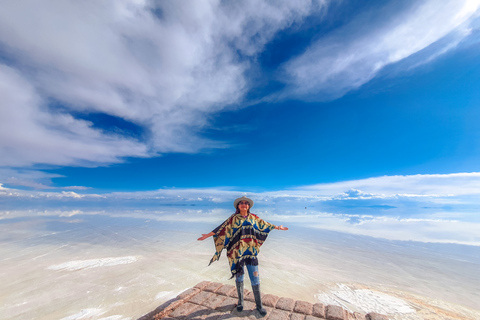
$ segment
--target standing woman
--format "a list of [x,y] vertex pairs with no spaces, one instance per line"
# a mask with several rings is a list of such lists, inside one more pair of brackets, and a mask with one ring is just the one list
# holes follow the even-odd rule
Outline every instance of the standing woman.
[[221,253],[224,248],[226,249],[232,275],[236,280],[237,293],[239,298],[237,308],[238,312],[243,310],[244,280],[244,267],[246,266],[252,286],[257,309],[262,316],[265,316],[267,312],[263,307],[260,292],[260,282],[258,268],[258,261],[257,257],[260,247],[266,239],[270,231],[274,229],[281,230],[288,230],[288,228],[281,226],[276,226],[270,223],[266,222],[250,212],[250,208],[253,207],[254,202],[245,196],[234,200],[234,205],[236,212],[211,232],[207,234],[203,234],[198,240],[204,240],[213,235],[216,251],[215,255],[211,259],[210,264],[220,258]]

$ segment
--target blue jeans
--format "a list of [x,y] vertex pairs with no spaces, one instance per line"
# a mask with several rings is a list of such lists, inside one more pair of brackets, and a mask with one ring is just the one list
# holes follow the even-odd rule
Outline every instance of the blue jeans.
[[[247,264],[246,266],[252,286],[259,285],[260,283],[259,273],[258,270],[258,266],[250,265]],[[244,280],[244,274],[240,275],[236,275],[236,281],[239,282],[243,282]]]

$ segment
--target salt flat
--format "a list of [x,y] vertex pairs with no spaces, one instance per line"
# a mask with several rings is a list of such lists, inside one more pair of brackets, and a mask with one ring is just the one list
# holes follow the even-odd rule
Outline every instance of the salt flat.
[[[72,215],[50,215],[26,214],[19,217],[0,220],[0,319],[24,319],[35,313],[35,319],[136,319],[187,289],[204,280],[230,284],[227,258],[223,256],[219,261],[207,267],[214,250],[212,241],[195,241],[201,233],[212,229],[217,221],[222,221],[222,213],[196,212],[182,212],[177,216],[190,222],[168,219],[154,220],[155,215],[142,213],[137,217],[119,214],[78,212]],[[480,248],[469,246],[393,241],[310,228],[291,222],[289,232],[272,231],[260,254],[260,270],[263,292],[313,303],[337,304],[351,311],[387,313],[393,319],[479,319],[480,283]]]

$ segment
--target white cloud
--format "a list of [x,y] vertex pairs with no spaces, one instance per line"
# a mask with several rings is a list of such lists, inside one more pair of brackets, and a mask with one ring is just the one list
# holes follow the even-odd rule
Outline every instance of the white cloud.
[[0,168],[0,181],[8,184],[14,186],[23,186],[30,187],[36,189],[50,189],[51,179],[61,177],[61,175],[49,173],[43,172],[45,171],[26,169]]
[[63,187],[63,189],[76,190],[86,190],[90,189],[90,187],[80,186],[66,186],[68,187]]
[[[86,192],[46,192],[17,190],[0,186],[0,200],[6,209],[9,203],[33,203],[35,210],[18,210],[17,205],[13,205],[11,210],[0,210],[0,219],[11,219],[15,217],[44,216],[105,215],[112,217],[127,217],[146,220],[215,223],[233,211],[232,203],[235,198],[244,195],[251,197],[255,202],[254,210],[266,220],[279,224],[290,225],[295,224],[328,230],[395,240],[480,245],[478,208],[480,204],[480,173],[446,174],[399,176],[390,176],[301,187],[295,189],[253,193],[247,193],[229,188],[191,189],[166,189],[136,192],[117,192],[99,195]],[[181,206],[169,206],[176,203]]]
[[385,198],[386,196],[382,194],[383,195],[378,195],[366,193],[360,190],[355,189],[351,189],[336,196],[335,197],[335,198],[340,199],[364,199],[381,198]]
[[[464,221],[447,217],[419,218],[410,218],[379,216],[339,214],[324,212],[315,212],[311,211],[306,213],[298,208],[289,212],[283,212],[277,209],[263,208],[255,210],[262,218],[273,223],[284,225],[294,229],[298,226],[380,238],[392,240],[429,242],[440,243],[455,243],[469,245],[480,246],[480,239],[478,232],[480,225],[480,220],[468,220]],[[172,206],[158,207],[154,209],[132,210],[107,208],[100,210],[87,209],[83,210],[60,210],[56,209],[42,210],[35,209],[31,210],[20,210],[0,211],[0,219],[13,219],[33,217],[42,217],[54,219],[56,217],[93,216],[98,215],[121,219],[125,218],[152,221],[164,221],[182,223],[207,223],[214,226],[230,215],[234,209],[209,207],[180,207]],[[83,223],[84,220],[75,219],[61,221],[67,223]]]
[[[0,65],[0,138],[0,165],[21,167],[39,163],[59,165],[94,165],[118,162],[125,156],[143,157],[165,152],[195,152],[205,148],[222,147],[224,143],[205,140],[196,133],[207,124],[206,115],[240,102],[248,87],[245,72],[250,67],[250,63],[277,31],[289,26],[314,10],[320,10],[323,2],[286,2],[273,4],[244,1],[228,5],[220,1],[170,2],[158,2],[135,0],[107,1],[66,1],[56,0],[45,3],[29,0],[19,0],[2,4],[0,15],[0,43],[8,57],[9,65]],[[76,118],[73,114],[78,113],[104,113],[133,123],[148,131],[143,142],[129,137],[107,133],[93,127],[92,123]],[[62,109],[52,107],[52,100],[64,105]],[[238,52],[246,58],[238,59]],[[160,18],[152,14],[159,11]]]
[[65,197],[77,198],[77,199],[85,197],[83,196],[85,195],[81,195],[76,193],[72,191],[68,192],[64,191],[62,191],[62,195]]
[[[476,0],[457,0],[443,1],[441,5],[436,0],[427,0],[420,3],[416,2],[409,10],[392,13],[393,7],[376,7],[374,12],[361,14],[349,24],[341,29],[318,40],[300,56],[286,64],[285,70],[291,86],[290,94],[304,97],[310,95],[314,95],[315,99],[326,100],[340,97],[347,92],[359,87],[373,78],[385,66],[402,60],[426,48],[446,36],[451,34],[450,42],[437,49],[439,53],[455,47],[464,37],[468,36],[469,23],[478,16],[480,1]],[[430,60],[437,55],[433,54]]]
[[335,218],[330,219],[338,221],[329,224],[321,223],[315,224],[317,228],[382,238],[392,240],[413,241],[446,243],[456,243],[480,246],[480,239],[477,231],[480,226],[480,224],[473,222],[467,222],[451,220],[427,219],[406,219],[386,217],[378,217],[373,219],[361,220],[360,223],[354,224]]
[[0,180],[6,183],[11,186],[20,186],[27,187],[39,190],[52,189],[80,190],[87,190],[91,188],[82,186],[69,186],[58,188],[52,186],[52,178],[58,178],[63,177],[62,175],[49,173],[40,170],[28,169],[0,168]]
[[10,188],[0,187],[0,199],[9,199],[9,198],[21,200],[33,200],[37,199],[48,200],[73,199],[82,199],[86,200],[99,199],[104,199],[108,197],[104,195],[95,194],[91,193],[87,194],[79,194],[72,191],[32,191],[22,190]]
[[480,246],[480,238],[477,233],[480,226],[479,221],[463,221],[446,218],[407,218],[380,216],[376,217],[365,215],[334,214],[330,213],[304,214],[299,214],[298,210],[289,214],[277,214],[272,211],[262,212],[262,218],[268,221],[274,221],[278,224],[282,224],[287,226],[292,225],[292,222],[304,226],[308,226],[312,228],[360,235],[393,240],[444,243],[456,243],[460,244]]
[[307,206],[312,204],[332,201],[344,202],[357,200],[364,201],[365,206],[395,206],[399,203],[409,202],[427,205],[434,204],[441,205],[469,203],[473,200],[468,198],[480,195],[480,173],[456,173],[454,174],[420,175],[398,176],[384,176],[358,180],[354,180],[331,183],[325,183],[298,187],[286,190],[271,191],[259,193],[249,193],[250,196],[256,199],[257,203],[268,204],[281,203],[286,206],[297,206],[303,204]]
[[44,184],[31,180],[21,180],[16,177],[12,177],[7,179],[4,181],[10,185],[19,186],[23,186],[35,189],[53,189],[53,187]]
[[299,192],[323,194],[342,194],[345,190],[356,189],[371,194],[392,197],[392,196],[415,197],[425,196],[434,197],[442,196],[475,195],[480,194],[480,173],[474,172],[472,173],[434,174],[424,174],[400,176],[386,176],[357,180],[312,185],[298,188]]
[[[333,200],[353,200],[415,198],[426,198],[447,204],[460,204],[462,199],[480,195],[480,173],[472,173],[434,174],[398,176],[386,176],[357,180],[320,184],[298,187],[293,189],[261,192],[247,192],[230,187],[187,189],[179,188],[132,192],[114,192],[100,195],[85,193],[80,194],[88,197],[125,200],[154,200],[179,203],[184,202],[200,202],[227,203],[239,196],[247,195],[255,199],[255,203],[266,204],[282,201],[286,203],[291,202],[296,204],[300,203],[319,202]],[[65,198],[78,193],[70,192],[47,192],[27,191],[3,188],[2,190],[8,190],[10,195],[40,198],[48,197],[53,198]],[[0,195],[7,196],[5,192]]]
[[71,115],[46,112],[45,104],[40,95],[29,81],[23,77],[21,73],[10,67],[0,64],[0,94],[2,98],[0,102],[0,152],[1,156],[0,165],[20,167],[34,163],[45,163],[62,165],[92,162],[118,162],[121,156],[145,155],[146,148],[133,140],[114,135],[104,134],[92,128],[89,122],[74,119]]

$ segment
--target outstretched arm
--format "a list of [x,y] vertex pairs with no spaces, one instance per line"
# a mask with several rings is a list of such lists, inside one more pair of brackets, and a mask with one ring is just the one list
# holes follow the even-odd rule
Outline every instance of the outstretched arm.
[[209,237],[214,235],[215,233],[213,232],[211,232],[207,234],[202,234],[202,236],[196,240],[201,241],[207,239]]
[[276,226],[275,229],[280,230],[288,230],[288,227],[283,227],[283,225],[279,225],[281,226]]

